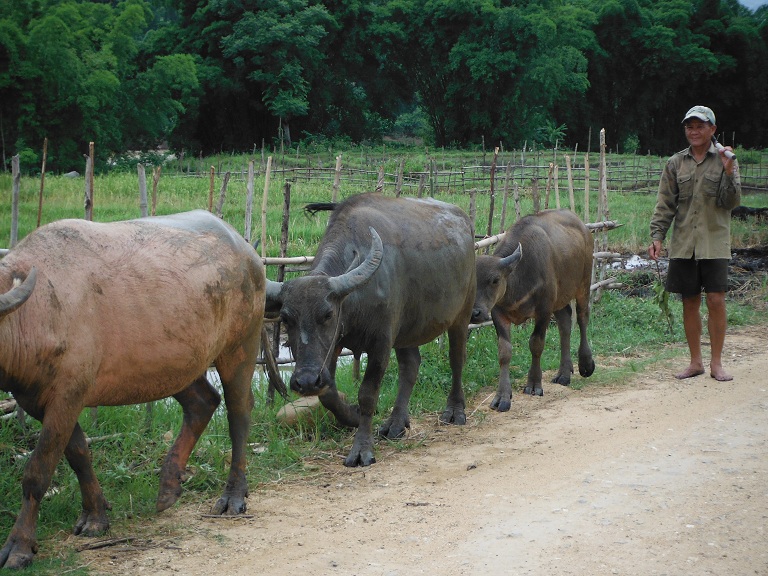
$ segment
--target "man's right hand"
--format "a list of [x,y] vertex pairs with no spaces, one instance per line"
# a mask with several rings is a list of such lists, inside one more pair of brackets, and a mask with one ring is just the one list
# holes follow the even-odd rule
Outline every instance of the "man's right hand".
[[653,240],[651,245],[649,246],[648,251],[649,257],[653,260],[658,260],[661,254],[662,250],[662,242],[658,240]]

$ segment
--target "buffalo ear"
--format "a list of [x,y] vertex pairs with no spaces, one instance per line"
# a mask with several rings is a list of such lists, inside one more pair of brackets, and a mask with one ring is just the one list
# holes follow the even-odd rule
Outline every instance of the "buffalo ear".
[[265,306],[265,316],[272,317],[276,317],[279,313],[283,303],[281,294],[282,292],[283,282],[275,282],[267,279]]
[[508,275],[522,258],[522,247],[520,243],[518,243],[518,247],[516,249],[511,255],[501,258],[499,263],[500,267],[504,273]]

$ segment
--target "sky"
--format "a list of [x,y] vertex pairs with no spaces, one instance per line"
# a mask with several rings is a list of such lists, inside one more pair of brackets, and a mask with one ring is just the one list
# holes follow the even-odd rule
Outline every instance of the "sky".
[[741,4],[753,10],[763,5],[768,4],[768,0],[739,0],[740,4]]

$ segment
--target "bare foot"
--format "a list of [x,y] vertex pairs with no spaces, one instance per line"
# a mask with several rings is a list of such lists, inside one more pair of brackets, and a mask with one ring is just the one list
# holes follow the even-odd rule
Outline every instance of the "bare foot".
[[733,376],[727,373],[721,368],[717,370],[711,369],[710,376],[718,381],[724,382],[725,381],[729,381],[733,380]]
[[700,367],[690,366],[683,371],[675,375],[675,378],[680,379],[684,379],[693,377],[698,376],[704,373],[704,369]]

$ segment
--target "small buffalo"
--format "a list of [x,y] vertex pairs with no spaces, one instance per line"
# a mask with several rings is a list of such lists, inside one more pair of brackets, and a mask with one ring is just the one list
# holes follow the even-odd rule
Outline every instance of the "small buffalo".
[[213,364],[219,373],[226,401],[233,457],[226,487],[212,512],[231,515],[245,512],[247,491],[245,454],[253,399],[251,384],[259,347],[264,308],[266,278],[262,262],[248,243],[223,221],[205,211],[105,224],[78,220],[64,220],[46,225],[29,234],[0,261],[0,389],[11,393],[26,412],[43,423],[40,438],[24,469],[22,505],[17,520],[0,552],[0,567],[20,568],[30,564],[37,550],[36,531],[39,507],[62,453],[78,477],[82,498],[82,511],[73,533],[91,536],[103,533],[109,526],[106,510],[110,507],[95,476],[86,439],[77,419],[85,406],[138,404],[172,396],[183,406],[182,428],[161,469],[157,511],[170,507],[181,494],[181,477],[190,454],[221,400],[219,394],[206,379],[206,370]]
[[500,411],[509,411],[511,404],[511,386],[509,376],[509,366],[511,357],[510,324],[520,325],[529,319],[534,319],[534,328],[529,341],[532,360],[524,393],[542,396],[543,392],[540,360],[544,347],[546,331],[553,313],[557,322],[560,335],[560,365],[553,382],[569,386],[573,369],[570,350],[571,317],[572,313],[570,302],[575,298],[578,325],[580,330],[579,373],[586,378],[593,373],[595,366],[587,339],[589,315],[590,282],[593,253],[593,242],[590,232],[575,214],[567,210],[546,210],[536,214],[525,216],[510,228],[492,255],[482,255],[477,258],[477,280],[478,286],[472,321],[478,323],[492,319],[497,334],[500,371],[497,393],[490,406]]
[[[346,466],[369,465],[375,462],[372,432],[372,418],[378,402],[381,381],[394,347],[398,363],[398,392],[392,414],[379,428],[379,435],[398,439],[410,425],[407,405],[418,374],[421,359],[418,347],[448,331],[452,384],[441,422],[463,424],[466,420],[462,378],[468,330],[476,290],[474,244],[469,217],[458,207],[430,199],[395,198],[363,193],[338,204],[319,207],[333,210],[309,273],[282,283],[268,282],[266,313],[278,313],[286,326],[289,345],[296,362],[290,381],[291,389],[303,395],[318,395],[323,405],[332,412],[340,423],[357,429],[351,450],[344,462]],[[367,362],[356,405],[352,406],[339,397],[334,378],[338,356],[344,346],[358,357],[366,352]]]

